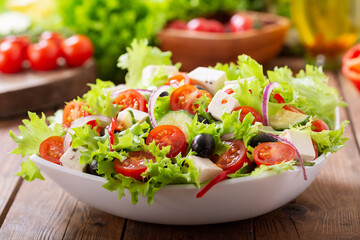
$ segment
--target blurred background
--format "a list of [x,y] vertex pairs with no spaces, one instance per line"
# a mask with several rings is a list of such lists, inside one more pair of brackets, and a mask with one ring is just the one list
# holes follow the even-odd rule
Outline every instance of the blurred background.
[[[246,10],[269,12],[290,18],[290,0],[225,0],[221,1],[215,0],[90,0],[0,0],[0,38],[10,34],[20,34],[24,33],[35,36],[45,30],[60,32],[66,36],[76,33],[84,34],[92,40],[95,48],[94,55],[97,64],[99,78],[112,80],[120,83],[125,73],[116,66],[117,58],[126,51],[133,38],[148,38],[151,45],[158,45],[157,33],[171,20],[178,19],[188,21],[193,18],[200,17],[205,17]],[[301,55],[303,52],[303,48],[299,41],[295,31],[291,30],[282,53],[284,54]]]

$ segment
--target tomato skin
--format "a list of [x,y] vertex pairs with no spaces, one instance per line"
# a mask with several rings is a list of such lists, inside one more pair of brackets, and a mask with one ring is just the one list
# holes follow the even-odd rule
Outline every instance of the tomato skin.
[[197,105],[195,101],[204,95],[211,99],[212,99],[211,94],[208,92],[204,90],[198,90],[195,86],[191,85],[183,85],[174,90],[170,97],[170,105],[172,110],[175,111],[182,110],[186,110],[191,114],[196,114]]
[[263,123],[263,119],[260,113],[257,112],[254,108],[247,106],[240,106],[235,108],[231,111],[237,111],[241,110],[240,115],[239,121],[240,119],[241,123],[245,117],[248,113],[251,113],[254,117],[254,119],[252,123],[254,126],[255,122],[258,122]]
[[187,29],[192,31],[211,32],[225,32],[225,28],[219,21],[215,20],[210,20],[203,18],[194,18],[187,23]]
[[61,46],[62,54],[64,57],[66,61],[68,66],[73,67],[77,67],[83,65],[88,59],[92,57],[94,50],[94,49],[93,45],[91,41],[87,36],[79,34],[76,34],[62,41]]
[[57,68],[57,60],[60,56],[60,50],[59,48],[53,40],[40,40],[38,43],[32,44],[28,47],[27,53],[27,57],[30,63],[31,68],[38,71],[48,71]]
[[83,109],[82,110],[82,106],[86,104],[86,102],[79,101],[70,101],[65,107],[63,113],[63,123],[62,123],[64,128],[68,128],[70,127],[72,122],[82,117],[86,116],[90,115],[92,115]]
[[360,57],[358,57],[356,58],[350,59],[345,61],[345,63],[343,60],[342,71],[343,75],[353,83],[360,93]]
[[40,39],[43,40],[53,40],[60,49],[61,45],[61,44],[63,40],[63,38],[61,34],[56,32],[47,31],[43,32],[40,36]]
[[60,159],[64,152],[63,151],[63,142],[64,138],[59,136],[53,136],[46,139],[40,144],[39,151],[41,157],[47,160],[56,164],[60,165]]
[[20,43],[13,41],[4,41],[0,43],[0,71],[7,74],[16,73],[22,70],[22,63],[24,56],[22,45]]
[[178,127],[171,125],[160,125],[151,130],[148,136],[147,135],[146,143],[148,146],[151,142],[155,141],[156,145],[161,149],[163,148],[161,147],[171,146],[170,151],[167,155],[167,157],[174,157],[180,153],[183,155],[185,153],[186,149],[186,139],[184,134]]
[[292,160],[295,158],[296,152],[294,148],[287,144],[280,142],[266,142],[260,144],[254,148],[253,153],[253,157],[255,162],[258,166],[263,165],[267,165],[267,166],[279,164],[283,162],[287,162]]
[[240,32],[248,30],[253,28],[253,20],[248,16],[247,15],[238,13],[232,16],[229,22],[231,32]]
[[238,140],[228,140],[223,142],[230,146],[230,148],[223,154],[215,159],[215,164],[219,167],[223,169],[225,171],[229,171],[229,173],[233,173],[240,169],[244,164],[245,163],[251,164],[250,163],[252,162],[248,159],[247,154],[246,155],[247,150],[244,143],[242,141]]
[[170,22],[169,22],[167,26],[169,28],[176,29],[185,30],[187,27],[187,22],[180,20],[175,20]]
[[133,152],[130,152],[128,157],[124,160],[121,162],[118,158],[113,161],[114,168],[116,172],[128,177],[131,177],[139,181],[143,181],[143,177],[140,175],[148,169],[144,163],[145,159],[146,160],[155,162],[155,158],[152,154],[142,151],[137,151]]
[[176,88],[181,86],[181,82],[183,81],[183,85],[187,85],[190,84],[190,79],[187,74],[182,72],[177,72],[179,73],[176,73],[169,78],[167,85],[169,85]]
[[11,35],[4,38],[0,41],[0,43],[3,42],[7,42],[7,41],[11,42],[15,42],[19,43],[22,47],[23,60],[25,60],[27,57],[27,50],[31,42],[31,40],[29,36],[27,35]]
[[121,105],[123,106],[122,110],[123,110],[129,107],[134,108],[134,109],[146,112],[148,111],[147,106],[146,107],[147,102],[145,97],[135,90],[131,89],[129,89],[122,92],[120,92],[114,100],[113,103],[116,104]]
[[329,128],[327,124],[321,119],[318,119],[312,122],[312,131],[316,132],[320,132],[324,130],[329,130]]

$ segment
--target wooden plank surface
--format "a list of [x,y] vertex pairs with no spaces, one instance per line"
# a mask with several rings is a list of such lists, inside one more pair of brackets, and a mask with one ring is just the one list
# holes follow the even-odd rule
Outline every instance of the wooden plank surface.
[[[353,119],[352,123],[347,128],[345,134],[350,138],[346,147],[330,157],[326,165],[318,177],[308,189],[293,201],[272,212],[256,218],[236,222],[212,225],[194,226],[173,226],[144,223],[119,218],[92,208],[74,199],[50,181],[20,182],[21,186],[16,193],[16,177],[7,175],[8,171],[17,168],[14,163],[7,160],[12,158],[18,161],[16,157],[7,156],[0,159],[0,163],[5,164],[5,168],[0,168],[1,177],[0,182],[1,190],[6,190],[0,192],[0,212],[4,217],[4,221],[0,229],[0,239],[124,239],[128,240],[139,239],[360,239],[360,161],[359,140],[360,128],[358,118],[357,103],[353,103],[358,97],[349,83],[343,80],[341,75],[330,74],[330,84],[339,89],[343,96],[350,103],[349,108],[341,110],[342,119]],[[19,124],[19,119],[5,121],[0,121],[0,144],[9,141],[3,136],[11,128]],[[292,63],[292,69],[302,68],[302,61],[281,60],[285,64]],[[4,211],[6,203],[15,190],[14,200],[8,207],[8,211]],[[11,146],[4,147],[0,145],[1,153],[2,153]]]

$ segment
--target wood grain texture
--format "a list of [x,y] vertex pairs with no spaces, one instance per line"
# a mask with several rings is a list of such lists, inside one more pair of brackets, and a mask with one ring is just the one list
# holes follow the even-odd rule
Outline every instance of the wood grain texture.
[[0,75],[0,117],[6,117],[24,113],[28,111],[33,111],[42,110],[63,104],[65,100],[66,102],[84,93],[89,89],[87,84],[95,82],[96,78],[96,71],[94,62],[91,59],[82,66],[78,68],[61,68],[47,72],[41,72],[27,71],[18,74]]

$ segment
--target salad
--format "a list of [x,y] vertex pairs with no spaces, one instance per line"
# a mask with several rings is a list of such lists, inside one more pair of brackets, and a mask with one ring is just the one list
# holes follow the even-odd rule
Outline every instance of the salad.
[[[126,189],[131,195],[132,203],[136,204],[139,194],[147,197],[148,203],[152,204],[157,191],[168,184],[192,184],[200,189],[196,197],[200,198],[216,184],[227,179],[278,173],[293,170],[296,165],[301,166],[305,180],[307,179],[305,166],[312,166],[319,155],[334,152],[344,146],[347,138],[342,137],[347,121],[342,122],[338,129],[334,129],[335,108],[347,105],[339,97],[336,90],[327,86],[327,78],[320,68],[309,66],[294,76],[288,67],[276,68],[265,76],[261,65],[246,55],[238,56],[238,63],[218,64],[214,67],[199,67],[188,73],[179,72],[179,64],[173,65],[170,59],[171,53],[161,51],[157,48],[148,46],[146,40],[135,40],[124,55],[120,56],[118,66],[128,70],[126,77],[126,85],[115,86],[112,82],[99,80],[94,84],[90,84],[90,90],[82,96],[67,103],[63,109],[57,111],[53,116],[46,118],[44,114],[40,116],[29,112],[29,120],[23,120],[24,126],[19,126],[19,136],[10,130],[10,136],[19,146],[11,152],[25,156],[36,154],[49,161],[64,167],[103,177],[107,182],[102,186],[110,191],[117,191],[118,197],[124,196]],[[36,179],[44,179],[39,168],[28,158],[21,163],[21,169],[17,174],[29,181]]]

